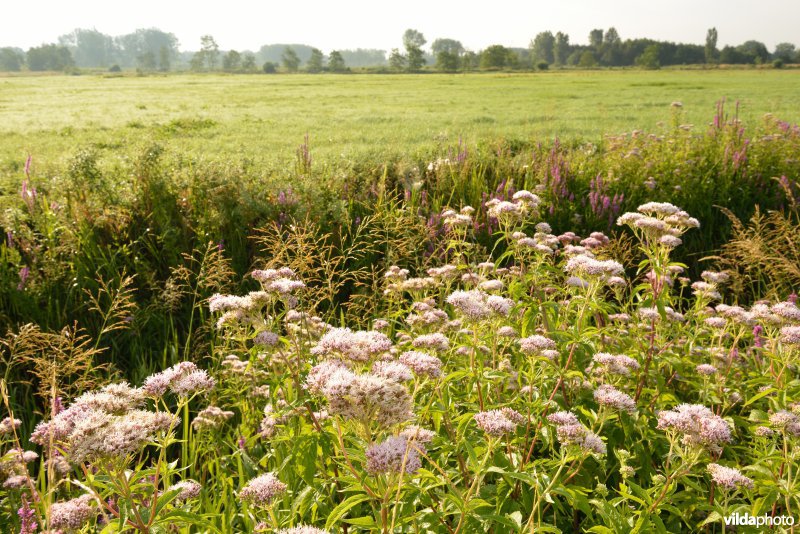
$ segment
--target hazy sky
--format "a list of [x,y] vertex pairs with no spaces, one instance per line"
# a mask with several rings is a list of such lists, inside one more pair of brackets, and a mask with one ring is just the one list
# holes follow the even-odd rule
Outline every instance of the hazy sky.
[[800,0],[494,0],[483,2],[470,2],[462,0],[407,0],[391,2],[356,0],[245,1],[239,0],[7,0],[0,18],[0,46],[17,46],[25,49],[47,42],[55,42],[58,36],[79,28],[93,28],[113,36],[129,33],[138,28],[156,27],[177,35],[182,50],[198,50],[201,35],[212,34],[222,49],[253,50],[270,43],[304,43],[326,51],[359,47],[384,49],[401,48],[403,31],[411,27],[422,32],[430,44],[435,38],[448,37],[459,40],[469,49],[478,50],[492,44],[525,47],[538,32],[547,30],[568,32],[572,44],[586,44],[590,29],[616,27],[622,39],[640,37],[703,44],[708,27],[718,28],[719,46],[740,44],[746,40],[754,39],[764,42],[771,51],[778,42],[790,42],[800,46]]

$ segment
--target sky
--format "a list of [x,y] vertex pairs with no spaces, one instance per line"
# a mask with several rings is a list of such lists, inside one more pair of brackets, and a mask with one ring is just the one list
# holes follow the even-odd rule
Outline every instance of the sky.
[[527,47],[534,36],[541,31],[561,31],[569,34],[571,44],[587,44],[590,30],[614,26],[623,39],[644,37],[670,41],[703,44],[708,28],[716,27],[719,35],[718,46],[737,45],[751,39],[764,42],[771,52],[777,43],[790,42],[800,47],[800,0],[492,0],[488,2],[467,2],[463,0],[409,0],[390,2],[375,0],[302,0],[298,2],[265,0],[32,0],[7,0],[0,22],[0,46],[16,46],[24,49],[51,42],[77,28],[92,28],[113,36],[130,33],[139,28],[155,27],[177,35],[180,50],[198,50],[201,36],[210,33],[223,50],[256,51],[264,44],[308,44],[328,52],[333,49],[374,48],[386,50],[402,47],[402,35],[406,29],[413,28],[423,33],[429,45],[437,38],[456,38],[468,49],[476,51],[494,43],[511,47]]

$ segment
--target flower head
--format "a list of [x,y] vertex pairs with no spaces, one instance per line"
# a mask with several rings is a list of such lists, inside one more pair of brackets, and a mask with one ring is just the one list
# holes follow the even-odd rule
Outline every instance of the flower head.
[[271,473],[267,473],[250,480],[246,485],[239,493],[239,497],[244,501],[259,507],[264,507],[277,497],[285,493],[287,486],[279,480]]

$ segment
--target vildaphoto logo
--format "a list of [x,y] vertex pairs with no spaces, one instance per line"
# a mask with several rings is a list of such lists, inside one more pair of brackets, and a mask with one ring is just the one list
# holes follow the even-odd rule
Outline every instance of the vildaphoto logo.
[[755,526],[759,527],[764,526],[793,526],[795,523],[795,518],[792,516],[773,516],[765,514],[761,516],[753,516],[748,513],[740,514],[739,512],[729,515],[724,518],[725,525],[730,526]]

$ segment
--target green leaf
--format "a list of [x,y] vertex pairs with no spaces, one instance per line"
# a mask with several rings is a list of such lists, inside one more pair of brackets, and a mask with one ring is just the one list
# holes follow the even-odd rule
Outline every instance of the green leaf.
[[334,524],[344,517],[347,512],[354,507],[371,499],[367,494],[356,494],[347,498],[334,508],[329,515],[326,522],[326,529],[330,529]]

